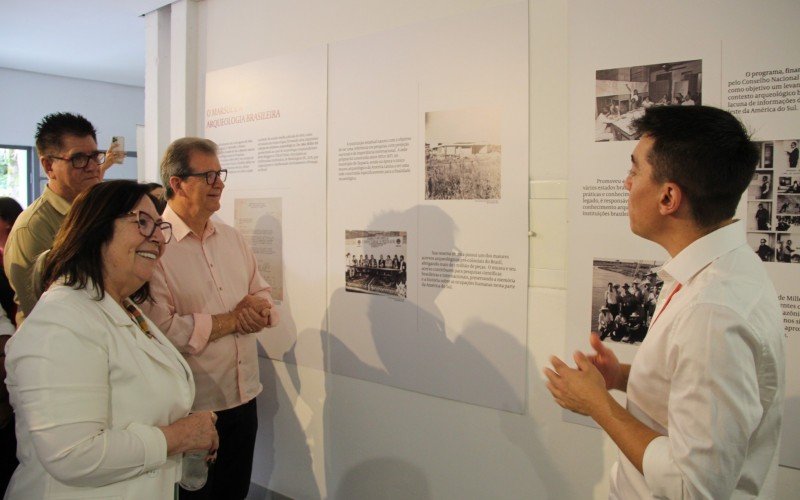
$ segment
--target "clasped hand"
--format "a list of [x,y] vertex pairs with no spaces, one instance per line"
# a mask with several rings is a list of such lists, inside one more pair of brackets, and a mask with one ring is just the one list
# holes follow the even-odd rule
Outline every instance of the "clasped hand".
[[246,295],[237,305],[234,310],[236,314],[236,320],[237,330],[244,333],[254,333],[272,325],[271,316],[272,302],[264,298],[253,295]]

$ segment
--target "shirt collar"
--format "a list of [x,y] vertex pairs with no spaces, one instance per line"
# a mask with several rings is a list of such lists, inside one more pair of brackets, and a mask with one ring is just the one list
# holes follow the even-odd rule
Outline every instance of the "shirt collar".
[[66,215],[71,207],[71,203],[66,200],[57,194],[50,188],[48,183],[45,187],[44,191],[41,196],[57,211],[62,215]]
[[[162,215],[162,221],[169,222],[172,226],[172,236],[175,241],[181,241],[187,236],[194,233],[191,229],[175,211],[171,207],[168,203]],[[215,232],[215,227],[210,217],[206,224],[204,235],[195,235],[199,238],[209,236]]]
[[[133,324],[133,320],[128,315],[125,311],[111,296],[108,292],[104,293],[103,299],[97,300],[99,291],[91,280],[87,280],[85,287],[81,291],[90,297],[93,301],[97,301],[98,305],[113,322],[114,324],[123,326]],[[57,285],[66,287],[63,282],[63,277],[57,281]]]
[[746,244],[744,222],[740,220],[735,221],[696,240],[671,259],[664,264],[661,270],[682,284],[688,283],[695,275],[709,264],[721,256],[741,246]]

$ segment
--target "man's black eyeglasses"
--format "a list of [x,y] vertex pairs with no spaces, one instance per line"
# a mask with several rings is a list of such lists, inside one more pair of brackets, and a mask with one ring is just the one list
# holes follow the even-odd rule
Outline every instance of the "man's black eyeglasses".
[[106,154],[100,151],[89,154],[89,155],[81,153],[74,155],[70,158],[66,158],[50,155],[47,156],[52,159],[58,159],[64,161],[71,161],[73,168],[80,169],[85,169],[88,165],[90,159],[94,161],[97,165],[101,165],[105,162]]
[[193,177],[205,177],[207,184],[211,185],[215,184],[215,183],[218,178],[223,182],[226,180],[227,174],[227,169],[222,169],[218,171],[210,171],[199,173],[185,174],[181,176],[182,178]]

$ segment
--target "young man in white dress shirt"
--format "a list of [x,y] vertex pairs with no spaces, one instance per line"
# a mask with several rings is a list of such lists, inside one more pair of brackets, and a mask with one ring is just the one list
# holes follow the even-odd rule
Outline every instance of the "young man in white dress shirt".
[[[559,406],[592,417],[620,448],[619,460],[612,469],[610,498],[774,498],[784,389],[784,330],[776,292],[760,260],[746,243],[744,222],[733,219],[736,206],[753,175],[759,154],[742,125],[730,113],[707,106],[651,108],[634,124],[642,136],[632,155],[632,166],[624,185],[629,192],[629,216],[632,233],[661,245],[671,256],[658,273],[665,282],[648,332],[631,365],[620,364],[612,351],[591,334],[592,355],[575,352],[576,369],[552,356],[552,368],[545,368],[549,389]],[[608,389],[627,391],[627,409],[619,405],[609,394]]]

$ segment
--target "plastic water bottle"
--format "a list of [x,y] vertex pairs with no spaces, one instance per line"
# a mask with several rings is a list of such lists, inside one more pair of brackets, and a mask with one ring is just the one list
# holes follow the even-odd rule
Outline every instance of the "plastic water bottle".
[[206,460],[208,453],[205,449],[200,451],[185,452],[182,461],[182,475],[180,485],[183,489],[190,491],[195,491],[200,489],[206,484],[208,472],[208,464]]

